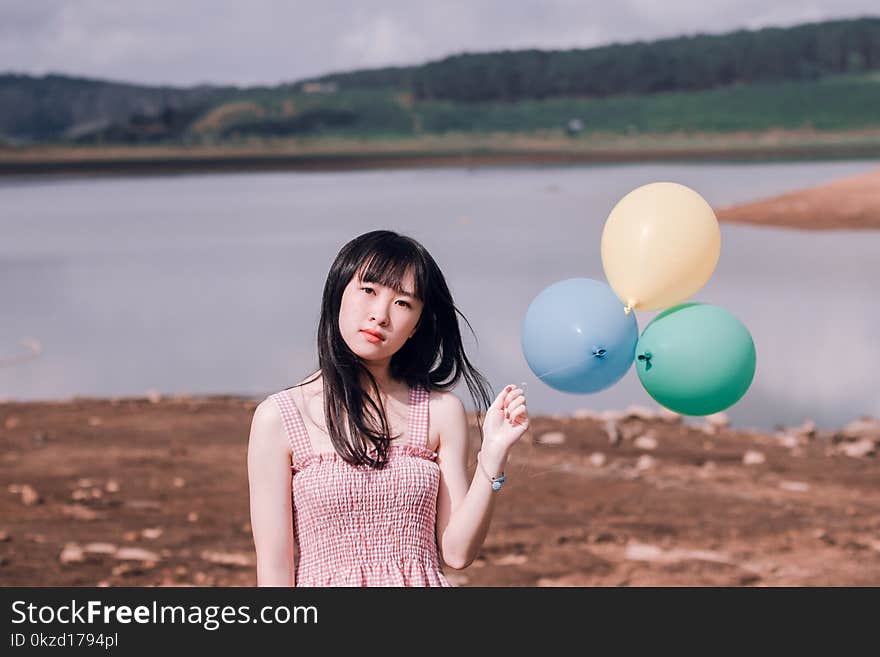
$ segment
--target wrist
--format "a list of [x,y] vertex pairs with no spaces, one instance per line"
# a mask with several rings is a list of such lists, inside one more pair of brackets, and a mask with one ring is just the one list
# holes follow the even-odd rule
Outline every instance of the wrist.
[[506,479],[503,469],[503,461],[497,465],[484,463],[482,451],[477,454],[477,468],[481,471],[483,476],[489,481],[494,491],[500,490]]
[[477,456],[479,461],[490,476],[500,476],[507,462],[507,454],[494,452],[485,449],[481,449]]
[[484,458],[484,463],[488,466],[489,462],[499,465],[501,468],[506,462],[509,455],[509,448],[499,445],[495,445],[489,442],[484,442],[479,450]]

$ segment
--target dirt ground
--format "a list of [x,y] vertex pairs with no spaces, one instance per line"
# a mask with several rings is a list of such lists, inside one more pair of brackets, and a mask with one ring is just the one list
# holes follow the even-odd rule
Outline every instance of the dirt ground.
[[[808,425],[766,433],[732,430],[721,416],[698,426],[668,415],[631,408],[627,412],[532,418],[532,427],[513,451],[490,531],[480,557],[465,570],[444,569],[450,581],[459,586],[687,586],[880,585],[880,458],[880,424],[868,418],[835,432],[818,432]],[[154,398],[0,403],[0,586],[127,586],[251,586],[256,584],[245,458],[254,400],[228,397]],[[472,426],[472,447],[475,455],[479,436]]]
[[880,169],[866,174],[839,179],[819,186],[745,204],[717,210],[717,218],[722,221],[815,230],[864,229],[880,229]]

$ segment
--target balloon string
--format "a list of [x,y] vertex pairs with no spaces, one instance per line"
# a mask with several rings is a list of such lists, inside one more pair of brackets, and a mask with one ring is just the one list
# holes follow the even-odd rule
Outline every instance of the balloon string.
[[585,359],[563,366],[558,368],[552,369],[542,374],[537,375],[539,379],[543,379],[547,375],[573,368],[585,364],[590,361],[594,357],[598,356],[595,354],[590,354],[590,356]]

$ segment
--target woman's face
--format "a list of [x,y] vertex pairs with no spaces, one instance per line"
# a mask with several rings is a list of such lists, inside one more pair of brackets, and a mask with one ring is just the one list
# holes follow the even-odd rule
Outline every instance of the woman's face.
[[411,294],[403,294],[377,283],[362,281],[357,274],[351,279],[343,292],[339,316],[339,330],[348,347],[363,360],[377,360],[388,359],[402,347],[415,331],[423,308],[423,303],[411,295],[414,289],[414,278],[411,272],[407,272],[402,281],[403,290]]

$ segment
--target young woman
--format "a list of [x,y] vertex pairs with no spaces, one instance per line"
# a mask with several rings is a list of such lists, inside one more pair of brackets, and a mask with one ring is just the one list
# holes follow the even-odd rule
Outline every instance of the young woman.
[[[247,454],[252,532],[257,554],[257,586],[450,586],[439,564],[462,570],[474,560],[486,536],[510,449],[529,427],[523,391],[509,384],[492,400],[486,380],[470,363],[463,348],[453,300],[440,269],[425,248],[413,239],[388,231],[374,231],[355,238],[342,248],[332,265],[325,284],[318,330],[318,370],[295,386],[265,398],[254,412]],[[481,430],[482,441],[473,478],[468,477],[468,423],[463,403],[450,391],[463,376],[476,407],[478,427],[486,408]]]

